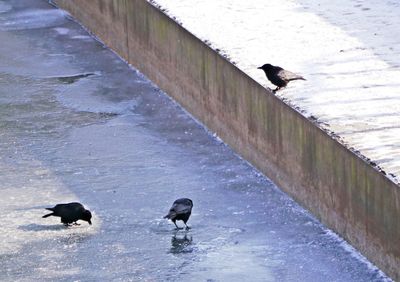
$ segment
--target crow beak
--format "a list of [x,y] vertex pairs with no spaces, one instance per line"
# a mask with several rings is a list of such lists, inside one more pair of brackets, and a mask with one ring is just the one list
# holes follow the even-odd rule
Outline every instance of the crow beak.
[[262,67],[257,67],[257,69],[262,69]]

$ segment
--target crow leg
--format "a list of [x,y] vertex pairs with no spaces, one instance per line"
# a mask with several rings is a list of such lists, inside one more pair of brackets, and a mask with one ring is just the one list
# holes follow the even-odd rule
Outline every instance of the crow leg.
[[189,227],[185,222],[186,230],[188,230],[192,228],[190,227]]
[[78,225],[76,226],[82,225],[77,223],[78,222],[74,222],[73,225]]

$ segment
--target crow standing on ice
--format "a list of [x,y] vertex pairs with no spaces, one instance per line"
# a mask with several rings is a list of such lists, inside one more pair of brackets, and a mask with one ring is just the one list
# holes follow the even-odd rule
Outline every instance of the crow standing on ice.
[[71,203],[65,204],[58,204],[52,208],[45,208],[48,210],[52,211],[52,213],[47,214],[42,217],[45,218],[51,216],[56,216],[61,217],[61,222],[66,226],[68,226],[73,223],[75,225],[80,225],[75,222],[78,220],[82,220],[87,221],[91,226],[91,220],[92,216],[90,211],[85,209],[82,204],[75,202]]
[[181,229],[176,225],[176,220],[181,220],[185,223],[186,229],[190,229],[189,228],[186,224],[191,214],[191,209],[192,211],[193,204],[192,200],[191,200],[187,198],[180,198],[182,199],[177,199],[173,204],[169,211],[169,213],[163,218],[171,219],[171,220],[175,225],[177,229]]
[[269,80],[270,80],[272,84],[276,85],[278,87],[273,91],[276,91],[283,87],[286,87],[289,81],[296,80],[306,80],[301,76],[293,73],[282,68],[278,66],[274,66],[270,64],[264,64],[263,66],[259,67],[258,68],[258,69],[262,69],[265,73],[268,79]]

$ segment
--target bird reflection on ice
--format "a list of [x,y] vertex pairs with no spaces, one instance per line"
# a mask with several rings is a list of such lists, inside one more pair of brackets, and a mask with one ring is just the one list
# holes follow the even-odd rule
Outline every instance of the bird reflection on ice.
[[188,231],[183,232],[183,234],[177,230],[176,231],[175,230],[171,239],[171,244],[170,253],[175,254],[186,253],[190,253],[194,250],[189,246],[191,246],[193,241],[193,237],[187,234],[190,232]]

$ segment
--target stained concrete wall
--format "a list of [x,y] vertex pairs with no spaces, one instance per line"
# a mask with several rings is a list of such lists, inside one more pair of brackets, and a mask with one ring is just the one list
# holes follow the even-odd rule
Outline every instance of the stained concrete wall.
[[111,48],[146,75],[240,154],[274,181],[286,192],[307,208],[324,223],[341,235],[395,280],[400,280],[400,196],[399,187],[297,112],[288,106],[193,35],[145,0],[55,0],[56,4],[68,11]]

